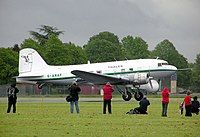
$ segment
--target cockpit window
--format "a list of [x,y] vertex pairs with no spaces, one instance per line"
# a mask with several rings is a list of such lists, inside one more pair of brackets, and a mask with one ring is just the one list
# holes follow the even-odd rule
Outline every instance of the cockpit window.
[[169,64],[167,63],[158,63],[158,66],[167,65]]

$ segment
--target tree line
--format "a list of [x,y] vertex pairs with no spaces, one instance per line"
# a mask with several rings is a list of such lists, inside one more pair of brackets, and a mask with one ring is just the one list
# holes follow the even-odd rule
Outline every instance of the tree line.
[[12,47],[8,48],[0,48],[0,84],[5,84],[9,83],[13,81],[13,77],[18,75],[18,54],[21,49],[28,48],[32,48],[38,51],[39,53],[49,65],[71,65],[78,64],[87,63],[88,60],[92,63],[112,61],[118,60],[133,59],[137,59],[154,58],[158,57],[161,59],[168,61],[168,63],[175,66],[179,69],[188,68],[193,68],[188,71],[178,71],[178,87],[180,87],[193,90],[193,91],[200,92],[200,53],[196,55],[195,63],[189,64],[186,58],[177,51],[172,42],[170,42],[167,38],[156,45],[153,51],[148,50],[148,43],[140,37],[134,37],[129,35],[119,40],[118,36],[113,33],[106,31],[100,33],[89,38],[87,43],[81,47],[71,42],[63,43],[59,38],[60,35],[64,33],[64,31],[60,31],[55,27],[51,26],[41,25],[38,31],[30,31],[30,38],[24,40],[20,45],[16,44]]

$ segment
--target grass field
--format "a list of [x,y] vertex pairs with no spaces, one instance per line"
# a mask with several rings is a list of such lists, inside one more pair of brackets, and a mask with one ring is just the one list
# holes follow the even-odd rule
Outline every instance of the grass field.
[[8,137],[12,136],[19,137],[41,137],[45,136],[50,137],[71,136],[69,137],[82,136],[103,137],[107,136],[112,137],[125,137],[123,136],[138,137],[142,136],[149,137],[191,137],[200,137],[200,115],[194,115],[191,117],[187,117],[179,114],[178,106],[182,99],[172,98],[168,109],[168,117],[161,117],[161,104],[159,98],[149,98],[151,104],[148,110],[149,115],[130,115],[124,114],[132,108],[136,107],[138,103],[133,98],[131,102],[117,101],[112,101],[112,108],[113,114],[109,115],[110,114],[102,115],[102,102],[79,102],[80,110],[80,114],[69,114],[69,105],[65,102],[60,103],[42,102],[17,102],[17,114],[10,113],[10,114],[5,113],[7,108],[7,103],[0,101],[0,137]]

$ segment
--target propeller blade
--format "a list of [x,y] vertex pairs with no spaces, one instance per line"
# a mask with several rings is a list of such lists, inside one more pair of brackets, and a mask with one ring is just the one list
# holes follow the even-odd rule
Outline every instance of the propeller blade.
[[153,88],[152,81],[151,83],[152,78],[149,78],[149,82],[152,89],[153,89]]

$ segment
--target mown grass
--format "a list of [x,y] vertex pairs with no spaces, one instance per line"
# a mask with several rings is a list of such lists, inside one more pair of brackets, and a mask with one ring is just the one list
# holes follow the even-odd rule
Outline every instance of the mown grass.
[[23,102],[17,102],[17,114],[10,113],[10,114],[5,113],[7,108],[7,102],[0,102],[0,136],[5,137],[15,136],[16,137],[42,137],[51,136],[53,137],[68,136],[72,137],[77,136],[81,136],[104,137],[104,136],[121,137],[125,136],[136,137],[144,136],[147,137],[151,136],[162,137],[195,137],[200,136],[200,115],[194,115],[191,117],[187,117],[179,114],[178,106],[182,99],[175,98],[171,99],[169,106],[168,113],[168,117],[161,117],[161,106],[160,99],[156,98],[150,98],[151,105],[148,110],[149,115],[126,115],[125,113],[131,109],[137,106],[138,102],[133,100],[130,102],[112,102],[112,106],[113,114],[109,115],[110,114],[102,115],[102,102],[79,102],[80,108],[80,114],[69,114],[69,106],[66,102],[60,103],[51,103],[39,102],[35,103]]

